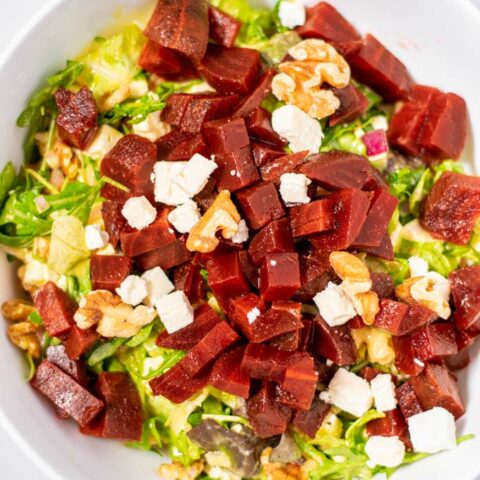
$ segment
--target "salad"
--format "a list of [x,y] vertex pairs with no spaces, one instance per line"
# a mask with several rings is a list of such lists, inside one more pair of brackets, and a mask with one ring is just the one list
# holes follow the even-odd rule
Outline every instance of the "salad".
[[0,175],[0,246],[16,266],[25,297],[8,301],[1,307],[9,338],[27,357],[31,387],[50,400],[57,419],[76,421],[82,434],[122,441],[131,448],[169,455],[158,471],[163,479],[387,479],[399,468],[458,445],[472,436],[457,436],[455,421],[466,413],[455,373],[469,364],[468,350],[480,331],[480,178],[465,174],[459,162],[467,137],[467,106],[460,96],[414,82],[404,64],[370,33],[363,36],[330,4],[323,1],[307,9],[297,0],[279,0],[272,11],[254,8],[243,0],[158,0],[147,23],[137,19],[108,37],[97,37],[84,53],[53,76],[31,98],[16,122],[26,130],[24,163],[19,170],[7,163]]

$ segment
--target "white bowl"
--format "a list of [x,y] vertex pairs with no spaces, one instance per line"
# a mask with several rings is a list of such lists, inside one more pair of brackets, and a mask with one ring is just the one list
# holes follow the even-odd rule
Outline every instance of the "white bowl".
[[[480,82],[480,13],[466,0],[389,0],[331,0],[362,32],[371,32],[404,61],[418,82],[436,86],[462,95],[468,102],[472,132],[480,132],[480,105],[478,93]],[[159,479],[154,471],[161,459],[154,454],[127,449],[119,443],[85,437],[79,433],[73,423],[57,420],[51,407],[24,382],[25,367],[19,353],[10,345],[3,331],[0,335],[0,420],[3,427],[50,478],[74,480],[102,480]],[[27,24],[0,58],[0,104],[2,108],[0,119],[0,165],[12,159],[19,165],[22,157],[21,145],[24,132],[15,127],[15,120],[29,95],[42,84],[42,79],[63,65],[65,60],[74,56],[95,36],[111,25],[121,11],[123,15],[150,2],[144,0],[56,0],[48,2]],[[444,480],[456,478],[471,480],[480,478],[480,464],[476,456],[480,448],[480,439],[464,443],[459,449],[438,455],[403,470],[394,477],[399,480],[417,478]],[[467,414],[459,423],[459,432],[480,434],[480,390],[477,385],[480,372],[477,349],[474,354],[476,358],[468,370],[460,375],[462,388],[467,404]],[[14,270],[1,256],[0,263],[1,281],[0,302],[13,297],[17,288]],[[470,166],[480,166],[480,148],[475,148],[475,139],[471,137],[464,157]]]

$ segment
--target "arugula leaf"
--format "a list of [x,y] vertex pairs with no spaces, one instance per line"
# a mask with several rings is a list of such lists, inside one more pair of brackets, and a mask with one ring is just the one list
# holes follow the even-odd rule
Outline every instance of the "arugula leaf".
[[115,339],[102,343],[91,352],[87,359],[87,365],[90,367],[94,367],[102,362],[107,359],[113,356],[118,350],[128,339],[122,338],[115,338]]
[[5,165],[0,175],[0,207],[2,206],[6,198],[9,193],[16,185],[17,181],[17,177],[14,166],[11,161]]

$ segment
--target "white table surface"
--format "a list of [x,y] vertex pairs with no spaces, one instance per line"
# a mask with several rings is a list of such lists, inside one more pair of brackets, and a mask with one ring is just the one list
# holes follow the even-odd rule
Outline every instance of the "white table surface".
[[[2,472],[0,476],[3,480],[48,480],[12,441],[4,431],[0,430],[0,460]],[[9,40],[21,27],[25,21],[33,15],[48,0],[0,0],[0,50],[5,47]],[[480,0],[471,0],[475,3],[480,7]]]

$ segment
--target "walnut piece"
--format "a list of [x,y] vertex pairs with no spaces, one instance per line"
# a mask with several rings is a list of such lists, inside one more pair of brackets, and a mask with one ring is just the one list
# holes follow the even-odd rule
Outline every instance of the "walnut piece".
[[204,463],[201,461],[197,461],[189,466],[185,466],[177,462],[174,462],[170,464],[164,463],[157,469],[161,479],[166,480],[194,480],[203,472],[204,468]]
[[225,190],[220,192],[218,196],[199,221],[193,228],[190,233],[186,245],[189,250],[204,253],[208,253],[214,251],[219,243],[216,233],[221,230],[223,238],[230,239],[238,232],[239,224],[241,217],[236,207],[233,203],[229,191]]
[[98,290],[87,295],[80,301],[79,308],[75,314],[74,319],[78,327],[82,329],[88,329],[97,324],[97,332],[104,337],[109,338],[118,337],[125,338],[129,338],[137,334],[142,327],[150,323],[155,319],[156,315],[155,311],[148,307],[141,305],[135,308],[122,302],[121,298],[106,290]]
[[34,358],[39,358],[41,354],[41,348],[37,333],[39,327],[31,322],[27,321],[22,321],[9,326],[7,332],[9,338],[12,343],[21,349],[29,353]]
[[366,328],[352,329],[351,333],[356,345],[357,351],[361,351],[362,347],[366,347],[366,354],[370,362],[382,365],[388,365],[394,362],[395,356],[395,352],[393,346],[392,337],[390,333],[383,329],[372,327],[364,327]]
[[35,311],[35,307],[21,299],[14,299],[6,302],[2,305],[2,314],[6,320],[13,322],[21,322],[26,321],[29,315]]
[[312,464],[307,461],[303,465],[291,463],[289,464],[276,463],[270,462],[270,457],[273,449],[269,447],[262,452],[261,461],[262,469],[266,480],[308,480],[309,476],[309,472],[315,464]]
[[297,44],[289,50],[289,54],[294,60],[281,63],[279,67],[280,73],[274,77],[272,84],[272,91],[277,98],[290,104],[298,107],[314,118],[322,119],[333,114],[340,107],[340,102],[331,89],[322,89],[324,83],[336,88],[345,88],[350,82],[350,67],[346,61],[333,46],[320,39],[308,39]]

